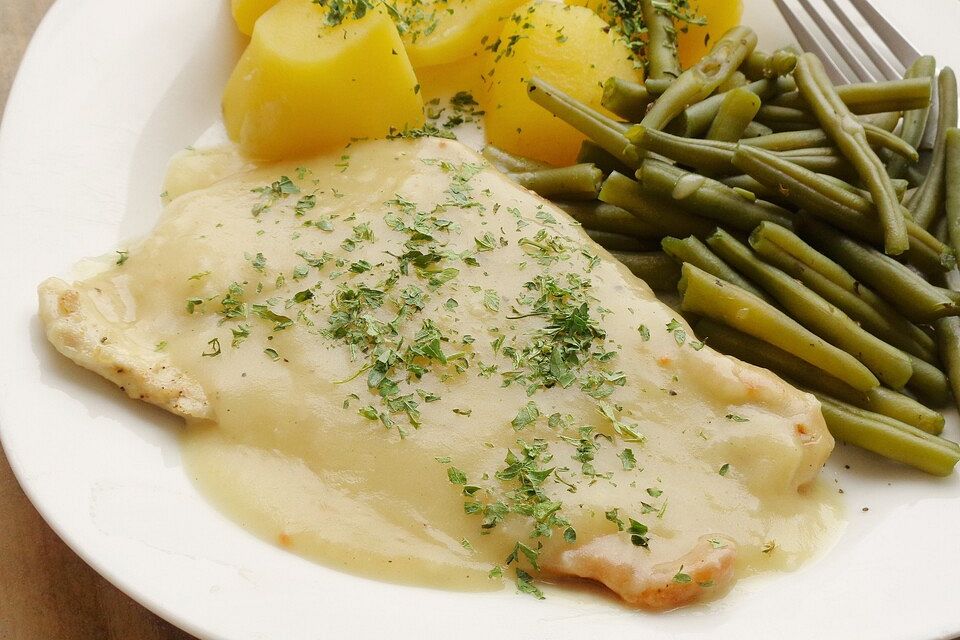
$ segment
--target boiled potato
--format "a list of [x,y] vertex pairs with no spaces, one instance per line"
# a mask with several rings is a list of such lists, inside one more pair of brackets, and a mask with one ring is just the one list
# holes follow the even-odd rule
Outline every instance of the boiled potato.
[[[409,57],[415,68],[421,68],[450,63],[475,54],[483,49],[485,43],[495,38],[503,26],[503,22],[518,5],[526,0],[398,0],[390,4],[391,14],[398,26]],[[250,36],[257,19],[279,0],[231,0],[233,16],[240,31]]]
[[526,0],[398,0],[395,4],[398,24],[409,57],[416,69],[453,62],[481,52],[487,43],[492,42],[503,27],[504,22],[511,12]]
[[[688,68],[697,62],[712,49],[713,43],[731,28],[740,24],[743,11],[742,0],[689,0],[689,11],[694,15],[704,18],[707,23],[703,26],[678,23],[678,45],[680,62],[683,68]],[[594,11],[605,20],[610,20],[608,0],[564,0],[567,4],[586,7]]]
[[264,13],[278,2],[278,0],[231,0],[231,8],[233,17],[239,30],[246,35],[251,35],[257,19]]
[[607,0],[564,0],[567,5],[582,6],[592,10],[605,19],[608,19],[607,9],[608,5]]
[[488,90],[484,99],[486,128],[489,141],[507,151],[558,165],[573,163],[584,136],[567,124],[527,98],[527,80],[538,76],[579,100],[599,109],[603,82],[612,75],[642,81],[642,74],[630,59],[630,51],[617,36],[608,32],[608,25],[590,9],[544,0],[534,0],[517,9],[502,32],[498,51],[487,53],[490,64]]
[[742,0],[693,0],[691,7],[694,13],[706,19],[706,26],[687,25],[687,30],[678,32],[678,41],[679,55],[682,68],[686,69],[696,63],[712,49],[714,43],[730,29],[740,24],[743,11]]
[[384,7],[376,6],[359,19],[351,18],[334,27],[326,23],[326,9],[308,0],[282,0],[257,20],[250,43],[228,82],[223,99],[223,112],[227,131],[249,157],[271,159],[308,154],[348,142],[351,138],[382,137],[391,129],[416,128],[424,125],[423,106],[416,78],[394,24]]

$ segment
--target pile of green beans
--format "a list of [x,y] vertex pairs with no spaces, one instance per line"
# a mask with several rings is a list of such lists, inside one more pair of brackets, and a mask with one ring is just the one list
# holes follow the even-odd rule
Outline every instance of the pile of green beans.
[[[640,0],[650,26],[650,77],[643,83],[611,77],[603,86],[602,113],[535,77],[529,82],[529,97],[586,136],[575,165],[557,169],[488,148],[484,155],[523,185],[559,203],[597,241],[657,291],[678,290],[680,309],[712,347],[776,373],[820,398],[826,425],[838,439],[932,474],[948,475],[960,459],[960,446],[942,437],[945,405],[960,398],[960,292],[948,287],[960,247],[960,137],[956,75],[927,56],[917,59],[901,80],[833,86],[816,55],[786,48],[769,54],[756,50],[757,37],[748,27],[736,27],[720,38],[706,57],[686,71],[679,68],[668,21],[651,0]],[[936,142],[928,162],[921,164],[919,145],[928,127],[936,127]],[[935,85],[938,98],[938,122],[928,121]]]

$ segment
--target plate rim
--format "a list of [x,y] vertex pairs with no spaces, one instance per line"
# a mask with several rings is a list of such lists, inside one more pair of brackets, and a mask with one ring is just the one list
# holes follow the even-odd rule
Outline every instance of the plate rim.
[[[8,448],[9,431],[5,426],[7,422],[6,404],[0,401],[0,444],[4,447],[10,466],[22,489],[47,524],[81,559],[127,595],[150,611],[187,632],[199,637],[218,637],[215,633],[196,624],[176,610],[167,607],[158,599],[107,564],[98,561],[92,552],[81,544],[81,540],[73,535],[69,528],[53,513],[48,512],[47,505],[35,484],[28,480],[28,470],[22,467],[19,457]],[[71,3],[67,0],[58,0],[48,10],[32,38],[23,56],[10,90],[0,125],[0,159],[4,155],[9,126],[7,115],[20,98],[20,93],[26,91],[24,77],[31,71],[37,50],[46,44],[45,40],[56,21],[61,19],[61,14],[81,4],[77,2]],[[960,631],[960,618],[954,632],[944,632],[943,638],[949,638]],[[36,330],[36,316],[30,318],[31,330]]]

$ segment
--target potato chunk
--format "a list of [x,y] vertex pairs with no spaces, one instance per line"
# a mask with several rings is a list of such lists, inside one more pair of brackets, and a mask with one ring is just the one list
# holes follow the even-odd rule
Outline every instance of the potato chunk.
[[250,43],[227,84],[223,99],[224,120],[229,134],[249,157],[266,160],[310,154],[348,142],[351,138],[382,137],[392,129],[423,126],[423,106],[416,78],[396,28],[385,8],[380,4],[360,19],[349,18],[335,27],[326,22],[326,9],[308,0],[282,0],[257,20]]
[[239,30],[246,35],[251,35],[255,24],[258,18],[278,2],[278,0],[231,0],[231,9],[234,20]]
[[686,29],[678,32],[678,42],[679,56],[682,68],[688,68],[697,62],[711,50],[715,42],[730,29],[740,24],[743,11],[742,0],[698,0],[691,5],[694,12],[706,20],[706,26],[688,25]]
[[[743,0],[690,0],[688,8],[691,14],[704,19],[706,24],[701,26],[677,22],[678,44],[678,52],[682,68],[688,68],[697,62],[711,50],[714,43],[727,31],[740,23],[743,11]],[[586,7],[594,11],[602,18],[608,21],[612,19],[611,8],[608,0],[564,0],[566,4]]]
[[500,36],[500,45],[489,56],[490,81],[485,101],[487,135],[490,142],[510,152],[561,165],[573,163],[584,136],[527,98],[527,81],[536,75],[574,97],[599,109],[603,82],[612,75],[641,81],[642,74],[630,59],[630,51],[618,37],[608,32],[608,25],[590,9],[542,0],[534,0],[517,9]]
[[398,0],[395,5],[398,24],[409,58],[416,69],[454,62],[478,53],[502,30],[505,21],[516,7],[525,0]]

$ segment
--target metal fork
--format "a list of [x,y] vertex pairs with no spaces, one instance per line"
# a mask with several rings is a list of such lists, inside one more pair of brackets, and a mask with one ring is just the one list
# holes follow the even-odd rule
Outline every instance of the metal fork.
[[[802,10],[816,25],[840,56],[844,65],[839,65],[832,52],[824,48],[823,40],[811,31],[788,0],[774,0],[778,8],[803,49],[818,54],[832,80],[838,84],[901,79],[905,69],[922,54],[907,39],[866,0],[849,0],[850,8],[844,8],[835,0],[822,0],[842,26],[842,31],[827,20],[823,11],[815,7],[810,0],[797,0]],[[873,29],[875,37],[872,41],[854,21],[856,14]],[[864,53],[871,60],[875,68],[869,68],[862,62]],[[851,47],[851,37],[859,46],[859,50]]]
[[[905,71],[921,54],[899,31],[870,4],[870,0],[847,0],[852,8],[845,9],[835,0],[822,0],[843,27],[843,31],[839,30],[826,19],[823,11],[819,10],[808,0],[797,0],[800,6],[832,45],[848,70],[844,70],[837,62],[833,52],[824,47],[823,40],[811,31],[791,4],[791,0],[774,0],[778,8],[803,49],[817,54],[831,78],[837,84],[901,79]],[[937,127],[927,126],[920,146],[924,149],[932,149]],[[927,123],[936,122],[938,111],[936,96],[936,83]],[[872,41],[854,21],[855,13],[873,29]],[[864,53],[873,63],[875,69],[870,69],[862,63]],[[859,51],[850,46],[851,37],[859,46]]]

